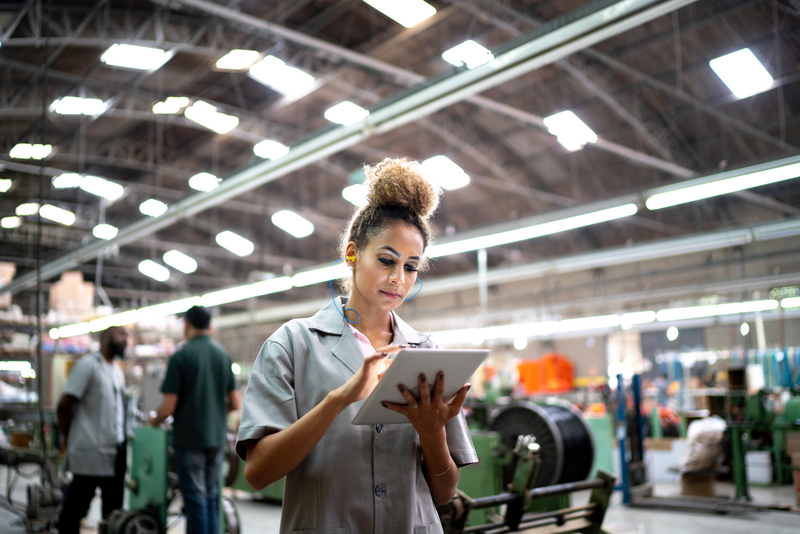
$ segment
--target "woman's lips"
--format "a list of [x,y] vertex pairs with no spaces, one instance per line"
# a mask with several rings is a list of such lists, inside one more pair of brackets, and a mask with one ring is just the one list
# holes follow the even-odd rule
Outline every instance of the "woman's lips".
[[387,296],[395,299],[400,297],[401,296],[397,293],[389,291],[382,291],[380,292]]

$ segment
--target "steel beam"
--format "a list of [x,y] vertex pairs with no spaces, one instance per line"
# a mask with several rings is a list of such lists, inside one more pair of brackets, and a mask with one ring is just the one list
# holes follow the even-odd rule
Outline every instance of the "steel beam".
[[[504,284],[593,269],[654,260],[714,250],[800,235],[800,217],[787,221],[668,239],[637,245],[627,246],[539,261],[516,266],[495,268],[487,271],[487,283],[491,285]],[[259,310],[254,313],[235,314],[216,318],[214,324],[217,329],[234,328],[251,322],[275,322],[313,314],[330,300],[325,299],[296,303],[285,306],[277,306]],[[425,284],[425,295],[428,296],[477,288],[479,283],[477,272],[431,280]]]
[[[91,243],[43,266],[40,271],[41,278],[47,279],[77,264],[94,258],[107,248],[124,245],[249,191],[327,157],[374,135],[387,132],[536,69],[693,2],[695,0],[624,0],[602,8],[579,19],[572,15],[554,21],[549,32],[540,31],[533,34],[530,40],[498,56],[495,60],[473,70],[463,70],[430,85],[424,85],[408,94],[390,99],[385,105],[373,109],[370,116],[356,124],[323,130],[297,145],[282,159],[258,163],[224,180],[211,196],[200,192],[172,205],[162,217],[142,219],[120,230],[116,237],[108,241]],[[24,275],[0,288],[0,294],[18,291],[35,283],[37,272]]]

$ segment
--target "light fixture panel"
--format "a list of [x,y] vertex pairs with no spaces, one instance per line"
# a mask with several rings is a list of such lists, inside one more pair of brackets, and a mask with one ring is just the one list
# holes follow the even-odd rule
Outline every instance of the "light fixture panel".
[[369,116],[369,111],[349,101],[344,101],[333,106],[325,111],[324,116],[329,121],[347,126],[353,124],[362,120]]
[[170,59],[171,55],[164,50],[148,47],[126,44],[113,44],[101,57],[101,61],[109,66],[113,66],[148,71],[160,68],[164,63]]
[[437,12],[433,6],[423,0],[364,0],[364,2],[405,27],[410,28],[432,16]]
[[769,89],[773,83],[773,78],[748,47],[710,61],[709,65],[719,77],[738,98],[746,98]]
[[303,238],[314,232],[314,224],[296,213],[288,210],[282,210],[272,215],[271,220],[273,224],[288,233],[297,238]]

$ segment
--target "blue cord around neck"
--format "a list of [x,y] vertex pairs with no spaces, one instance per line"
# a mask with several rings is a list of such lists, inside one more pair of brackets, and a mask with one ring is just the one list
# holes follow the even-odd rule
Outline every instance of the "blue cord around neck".
[[[332,284],[332,280],[329,280],[330,289],[334,306],[337,311],[347,322],[351,324],[357,324],[360,320],[360,314],[355,310],[351,308],[344,308],[345,311],[349,310],[354,312],[358,316],[358,320],[352,321],[346,317],[346,315],[340,309],[335,297]],[[331,265],[334,266],[342,260],[342,258],[339,258]]]

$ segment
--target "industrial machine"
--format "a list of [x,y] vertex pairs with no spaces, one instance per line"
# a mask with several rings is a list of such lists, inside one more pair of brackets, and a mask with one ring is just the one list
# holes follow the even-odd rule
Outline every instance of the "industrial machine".
[[791,479],[790,461],[786,453],[786,440],[787,432],[800,430],[800,396],[793,396],[785,401],[783,412],[775,411],[775,404],[767,391],[762,390],[754,395],[735,395],[736,391],[730,391],[730,414],[728,425],[731,436],[731,452],[736,493],[735,498],[750,500],[745,459],[750,443],[757,440],[762,442],[761,448],[766,448],[771,452],[775,467],[775,477],[779,484],[788,483]]
[[751,396],[742,388],[733,387],[728,391],[727,424],[730,435],[730,450],[736,486],[736,493],[733,499],[710,497],[661,497],[654,495],[653,485],[648,481],[643,455],[644,425],[641,408],[641,384],[639,375],[634,375],[631,381],[630,394],[633,401],[630,409],[622,375],[617,375],[618,426],[617,430],[622,476],[623,503],[637,507],[666,509],[723,514],[743,514],[768,510],[775,511],[798,512],[787,506],[768,506],[752,503],[748,489],[745,462],[745,454],[754,433],[762,432],[771,435],[771,446],[778,464],[784,461],[785,433],[789,430],[800,430],[800,398],[792,397],[786,402],[783,413],[776,413],[765,390]]
[[[129,442],[130,467],[126,483],[129,494],[129,510],[116,510],[106,521],[101,521],[99,530],[100,534],[166,534],[171,520],[183,514],[179,511],[170,511],[170,505],[179,491],[177,477],[171,467],[171,456],[170,451],[171,431],[160,428],[142,427],[134,428],[133,437]],[[219,534],[240,534],[240,522],[237,509],[233,501],[223,496],[220,491],[219,504]],[[224,486],[225,474],[224,470],[220,477],[220,487]]]
[[[7,466],[5,486],[6,492],[2,498],[7,503],[5,507],[17,515],[25,525],[28,532],[47,531],[57,518],[63,498],[59,468],[58,434],[49,430],[57,428],[53,423],[56,417],[52,409],[41,409],[25,405],[6,404],[0,407],[0,421],[11,429],[12,441],[10,445],[0,447],[0,464]],[[27,485],[25,503],[15,501],[13,497],[14,489],[20,478],[30,478],[38,477],[38,483]],[[20,443],[14,443],[14,437],[23,438]]]
[[[614,476],[600,470],[596,479],[586,480],[591,473],[594,456],[594,445],[590,429],[582,414],[565,401],[548,399],[540,403],[518,400],[505,402],[496,400],[491,404],[473,401],[468,408],[472,440],[480,462],[461,468],[457,497],[439,510],[445,532],[508,532],[523,528],[570,524],[575,526],[574,531],[600,533],[602,521],[614,486]],[[283,479],[257,492],[248,485],[243,475],[243,469],[239,469],[232,488],[256,493],[269,500],[281,501],[283,493]],[[570,493],[592,489],[591,501],[585,506],[572,507]]]

